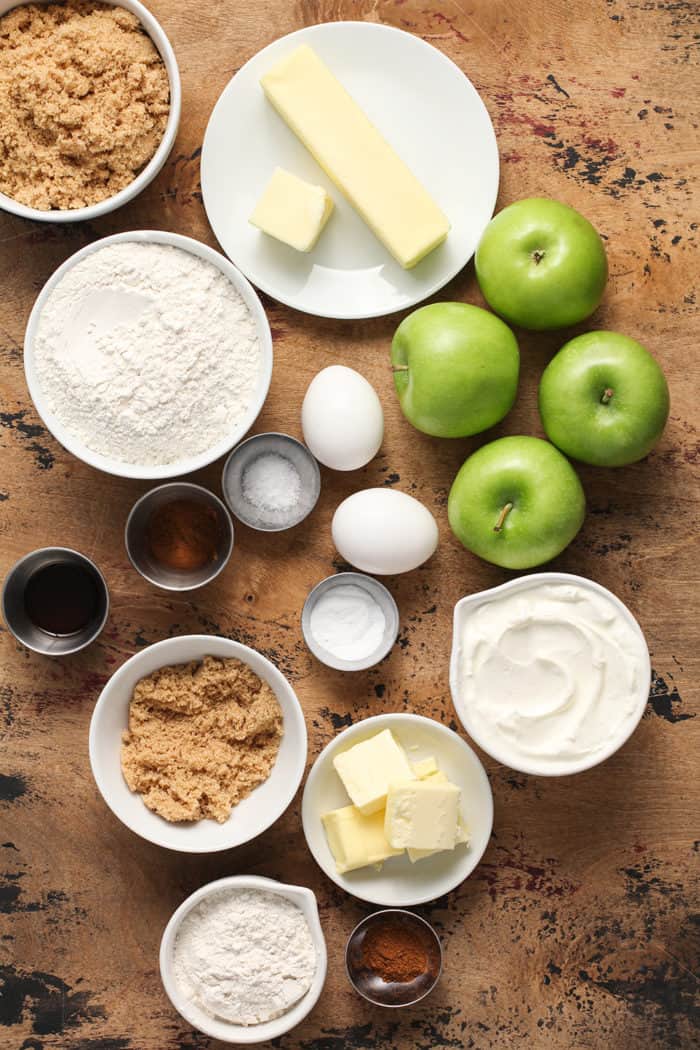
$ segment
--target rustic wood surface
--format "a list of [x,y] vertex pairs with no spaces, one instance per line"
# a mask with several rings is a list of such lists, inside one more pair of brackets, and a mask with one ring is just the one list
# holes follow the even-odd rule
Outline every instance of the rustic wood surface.
[[[150,5],[175,44],[184,83],[183,121],[175,148],[161,176],[133,204],[92,225],[48,226],[0,215],[1,492],[2,574],[23,553],[46,544],[72,545],[95,558],[107,577],[113,601],[107,630],[91,650],[60,662],[30,654],[2,631],[0,858],[0,1047],[14,1050],[212,1050],[219,1045],[191,1031],[168,1004],[158,979],[157,954],[162,927],[183,897],[212,877],[250,871],[308,885],[317,893],[331,960],[327,984],[318,1007],[297,1030],[275,1044],[287,1050],[402,1050],[442,1047],[626,1050],[698,1046],[698,743],[697,512],[697,219],[693,164],[697,159],[699,6],[679,0],[406,0],[366,2],[155,0]],[[154,590],[130,568],[121,539],[125,516],[147,485],[100,475],[66,453],[42,427],[28,396],[22,365],[23,330],[35,295],[57,265],[94,238],[143,226],[174,230],[213,243],[199,191],[199,152],[208,115],[227,79],[262,45],[305,24],[350,17],[383,22],[415,32],[445,52],[470,76],[485,100],[498,134],[502,163],[500,206],[525,195],[552,195],[580,208],[606,237],[612,279],[591,326],[617,329],[642,340],[664,364],[672,392],[671,420],[658,447],[645,462],[619,471],[581,469],[590,508],[584,529],[552,567],[584,574],[612,588],[637,614],[649,641],[655,674],[647,713],[630,742],[601,768],[566,780],[521,776],[483,756],[497,802],[494,837],[477,872],[453,893],[423,910],[443,936],[447,963],[441,986],[423,1006],[397,1013],[370,1008],[348,988],[342,964],[345,937],[367,908],[342,893],[317,870],[301,835],[299,795],[277,826],[245,848],[211,857],[180,856],[149,846],[119,824],[97,795],[87,759],[87,730],[93,705],[106,679],[130,654],[163,637],[194,631],[220,633],[260,648],[290,677],[306,712],[310,762],[339,728],[368,715],[398,708],[454,723],[446,676],[454,600],[508,577],[462,550],[447,528],[445,506],[450,480],[476,441],[439,441],[420,436],[400,415],[386,362],[396,318],[352,324],[314,320],[266,299],[277,355],[270,395],[256,428],[299,432],[299,409],[305,386],[321,367],[337,361],[358,367],[378,388],[386,414],[386,441],[376,461],[351,476],[324,471],[321,503],[305,526],[269,538],[239,526],[237,547],[224,577],[193,597],[173,598]],[[332,511],[347,493],[374,484],[394,485],[423,499],[440,519],[441,546],[429,565],[389,583],[403,614],[399,642],[386,662],[367,673],[346,678],[315,663],[300,640],[299,610],[310,587],[338,565],[329,534]],[[564,336],[522,334],[523,372],[519,402],[497,433],[541,433],[535,402],[538,376]],[[471,264],[440,296],[481,303]],[[198,479],[218,490],[220,463]]]

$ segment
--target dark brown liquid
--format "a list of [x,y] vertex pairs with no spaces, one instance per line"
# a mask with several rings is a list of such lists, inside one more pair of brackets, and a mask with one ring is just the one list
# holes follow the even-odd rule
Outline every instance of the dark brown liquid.
[[82,566],[65,562],[56,562],[39,569],[28,580],[24,595],[25,612],[36,627],[52,635],[70,635],[84,628],[98,616],[100,600],[97,584],[92,573]]

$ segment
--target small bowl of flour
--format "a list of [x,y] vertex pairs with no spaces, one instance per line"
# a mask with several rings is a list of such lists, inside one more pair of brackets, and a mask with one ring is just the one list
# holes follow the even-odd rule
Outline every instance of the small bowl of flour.
[[270,1041],[293,1029],[310,1011],[320,996],[327,970],[327,953],[314,893],[307,888],[287,885],[259,876],[230,876],[201,887],[180,905],[165,928],[160,949],[160,969],[164,988],[174,1007],[187,1022],[212,1038],[231,1043],[258,1043]]
[[272,372],[272,340],[266,314],[252,286],[226,258],[197,240],[161,231],[137,231],[108,237],[91,244],[68,259],[45,284],[34,305],[25,334],[25,370],[29,392],[46,427],[68,451],[93,467],[119,476],[154,480],[182,475],[203,468],[230,450],[252,426],[267,396]]

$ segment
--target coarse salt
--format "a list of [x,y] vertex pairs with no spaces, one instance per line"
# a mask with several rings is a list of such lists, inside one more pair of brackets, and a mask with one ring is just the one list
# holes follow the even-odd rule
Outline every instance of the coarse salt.
[[298,471],[291,461],[278,453],[263,453],[252,461],[243,473],[242,486],[244,498],[258,510],[283,512],[292,510],[299,502],[301,494],[301,479]]

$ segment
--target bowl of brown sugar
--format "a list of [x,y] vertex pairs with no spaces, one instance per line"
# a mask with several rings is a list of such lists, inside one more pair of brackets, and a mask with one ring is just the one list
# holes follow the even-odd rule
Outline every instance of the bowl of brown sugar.
[[346,970],[351,983],[358,993],[373,1004],[386,1007],[410,1006],[418,1002],[431,992],[439,980],[442,969],[442,947],[437,933],[429,923],[414,912],[402,909],[385,909],[368,915],[355,927],[348,940],[346,950]]
[[124,825],[149,842],[185,853],[211,853],[240,846],[269,828],[289,806],[303,777],[307,754],[307,737],[303,711],[292,687],[280,670],[264,655],[232,639],[210,635],[183,635],[159,641],[136,652],[109,678],[92,712],[89,737],[90,764],[98,788],[106,804]]
[[72,0],[20,3],[15,0],[0,0],[0,111],[3,115],[3,136],[0,145],[0,208],[25,218],[44,221],[69,222],[95,219],[132,199],[155,178],[168,157],[177,134],[181,102],[180,75],[173,50],[160,24],[138,0]]

